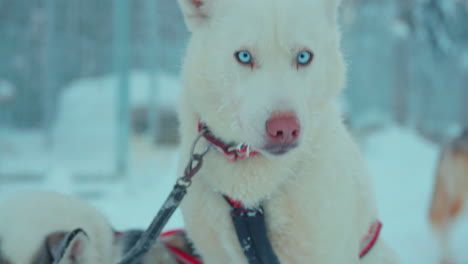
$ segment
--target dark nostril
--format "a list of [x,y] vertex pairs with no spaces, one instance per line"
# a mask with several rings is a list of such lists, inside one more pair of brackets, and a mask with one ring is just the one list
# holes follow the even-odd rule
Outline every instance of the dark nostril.
[[299,134],[298,130],[294,130],[292,133],[292,134],[294,137],[298,137],[299,135]]

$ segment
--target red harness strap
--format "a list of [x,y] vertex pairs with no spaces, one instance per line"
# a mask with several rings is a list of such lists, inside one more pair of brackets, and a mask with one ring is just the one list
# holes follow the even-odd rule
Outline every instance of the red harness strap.
[[[191,255],[175,247],[165,244],[166,248],[172,253],[177,261],[181,264],[202,264],[204,263],[194,256]],[[173,230],[165,232],[160,235],[160,237],[167,237],[175,234],[184,233],[185,231],[181,229],[176,229],[178,230]]]
[[[375,245],[378,239],[380,232],[382,228],[382,223],[376,219],[371,225],[369,229],[368,233],[362,240],[360,244],[360,250],[359,257],[362,258],[366,256]],[[197,258],[179,249],[169,245],[166,245],[166,248],[173,254],[177,261],[181,264],[203,264],[203,262]],[[186,232],[182,229],[177,229],[162,233],[160,237],[165,237],[170,236],[176,234]],[[242,208],[242,203],[238,201],[228,198],[229,201],[233,207],[238,208]],[[115,232],[115,236],[118,236],[122,234],[121,232]]]
[[172,252],[179,264],[204,264],[200,260],[191,255],[190,255],[183,251],[177,248],[173,247],[169,245],[166,245],[166,248],[170,251]]
[[[365,257],[375,245],[379,237],[382,227],[382,223],[378,220],[377,220],[373,222],[369,228],[368,232],[365,237],[361,240],[360,245],[359,259]],[[242,208],[243,206],[242,202],[234,200],[231,197],[225,196],[227,201],[228,201],[233,208]]]
[[243,206],[242,202],[238,201],[235,200],[230,197],[226,196],[225,197],[230,204],[233,208],[242,208]]
[[[243,145],[227,144],[213,134],[209,130],[205,123],[199,122],[198,127],[199,132],[206,128],[207,132],[204,137],[214,148],[223,153],[227,157],[229,161],[234,162],[240,159],[244,159],[250,156],[259,154],[259,152],[250,150],[249,146]],[[359,257],[362,258],[374,247],[377,241],[382,228],[382,224],[378,219],[372,223],[370,227],[367,235],[361,240],[360,247]],[[242,208],[243,206],[242,202],[233,199],[227,196],[226,198],[233,208]]]
[[377,241],[380,234],[380,232],[382,228],[382,223],[378,220],[377,220],[372,223],[370,227],[367,235],[361,240],[360,247],[360,252],[359,257],[362,258],[374,247]]

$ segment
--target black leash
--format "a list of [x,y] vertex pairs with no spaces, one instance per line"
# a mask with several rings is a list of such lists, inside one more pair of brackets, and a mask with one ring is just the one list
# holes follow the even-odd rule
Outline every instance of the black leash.
[[[194,176],[198,173],[203,164],[203,159],[210,149],[208,146],[202,153],[195,153],[195,149],[200,139],[209,133],[206,126],[201,126],[198,137],[194,140],[191,151],[191,157],[184,171],[184,176],[178,179],[176,184],[168,197],[146,231],[145,230],[136,243],[124,256],[117,264],[137,264],[150,249],[159,237],[162,229],[178,207],[186,194]],[[262,204],[257,208],[245,208],[242,204],[232,200],[225,196],[224,197],[231,206],[231,216],[239,243],[244,254],[250,264],[281,264],[267,236],[267,234],[264,211]],[[374,245],[379,235],[382,225],[380,221],[376,221],[371,227],[369,233],[365,238],[365,247],[361,249],[360,258],[363,258]]]
[[[172,191],[151,223],[135,244],[124,256],[117,264],[137,264],[151,248],[158,239],[163,228],[178,207],[185,196],[193,178],[199,171],[203,164],[203,158],[208,152],[210,148],[206,148],[202,153],[195,153],[195,149],[200,139],[209,131],[205,128],[203,128],[193,143],[191,151],[191,157],[185,169],[183,177],[179,178]],[[278,259],[267,236],[264,213],[262,207],[254,209],[250,209],[242,207],[234,207],[231,203],[231,215],[238,239],[243,252],[250,264],[280,264]]]
[[241,248],[249,263],[250,264],[280,264],[280,263],[268,238],[267,235],[264,211],[262,206],[253,209],[242,207],[237,207],[232,204],[228,197],[224,197],[231,206],[231,216]]
[[205,149],[202,153],[195,153],[195,148],[200,140],[206,132],[206,130],[202,130],[194,142],[191,151],[191,158],[184,172],[184,176],[178,179],[178,180],[172,191],[164,203],[156,216],[150,225],[137,242],[124,256],[117,264],[133,264],[138,262],[151,248],[158,238],[163,228],[180,204],[187,192],[187,188],[190,187],[192,178],[201,168],[203,164],[203,157],[208,153],[209,148]]

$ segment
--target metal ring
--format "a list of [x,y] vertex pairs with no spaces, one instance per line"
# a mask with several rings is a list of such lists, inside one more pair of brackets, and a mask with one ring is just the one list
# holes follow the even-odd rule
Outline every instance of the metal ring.
[[210,146],[207,146],[204,151],[200,154],[198,154],[202,157],[204,157],[210,150]]
[[200,140],[208,131],[206,128],[204,129],[202,129],[194,141],[191,148],[191,155],[194,155],[195,154],[195,150],[196,146]]
[[177,185],[181,186],[185,188],[189,188],[190,187],[192,182],[191,181],[190,179],[187,179],[184,177],[180,178],[179,178],[177,182]]

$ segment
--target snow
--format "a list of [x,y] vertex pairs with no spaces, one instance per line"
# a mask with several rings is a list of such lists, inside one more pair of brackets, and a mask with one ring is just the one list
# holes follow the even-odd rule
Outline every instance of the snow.
[[[432,193],[435,170],[439,153],[438,148],[417,136],[413,131],[393,126],[371,136],[363,148],[371,173],[374,177],[377,198],[381,219],[384,224],[382,234],[396,251],[404,263],[438,264],[437,260],[439,255],[437,243],[432,235],[427,218],[429,205]],[[454,251],[459,261],[468,261],[468,252],[465,247],[468,242],[468,224],[456,223],[452,241]]]
[[[110,75],[102,77],[82,79],[72,83],[64,89],[60,102],[57,120],[53,128],[53,149],[46,149],[43,131],[24,131],[0,127],[0,173],[9,174],[24,174],[39,176],[50,171],[64,171],[68,174],[83,175],[92,175],[104,180],[114,173],[115,162],[117,115],[117,108],[115,104],[117,97],[115,76]],[[177,102],[177,97],[180,87],[178,79],[166,74],[158,74],[155,84],[159,88],[156,94],[155,102],[158,108],[174,108]],[[133,107],[147,105],[150,92],[151,76],[137,71],[131,74],[130,83],[130,102]],[[131,143],[136,149],[136,154],[133,161],[137,163],[148,162],[146,152],[151,151],[143,138],[131,137]],[[26,168],[23,164],[28,164]]]
[[[16,191],[40,188],[59,191],[80,196],[103,212],[118,230],[147,227],[170,192],[177,178],[176,167],[178,151],[175,147],[165,146],[150,146],[148,137],[140,136],[132,136],[130,143],[130,176],[124,179],[113,179],[111,175],[113,163],[113,152],[115,121],[115,92],[112,84],[116,80],[111,76],[101,78],[82,80],[72,84],[63,95],[60,114],[57,124],[54,128],[55,146],[51,149],[44,148],[42,131],[22,131],[7,129],[0,131],[0,174],[12,173],[36,176],[45,175],[45,180],[13,181],[3,181],[0,187],[0,199]],[[384,224],[382,235],[402,259],[402,263],[413,264],[436,264],[439,254],[437,244],[430,231],[427,219],[428,210],[433,184],[434,172],[439,151],[438,147],[424,140],[411,130],[388,124],[382,129],[370,135],[361,145],[374,179],[381,219]],[[160,102],[171,108],[176,104],[177,93],[180,89],[176,79],[162,75],[158,79]],[[468,252],[464,247],[468,242],[468,225],[460,222],[456,224],[453,240],[453,249],[459,261],[468,261]],[[132,105],[145,104],[149,77],[141,73],[132,74]],[[182,216],[177,210],[165,229],[178,228],[183,226]],[[79,173],[101,176],[98,182],[89,182],[77,181],[73,176]]]

